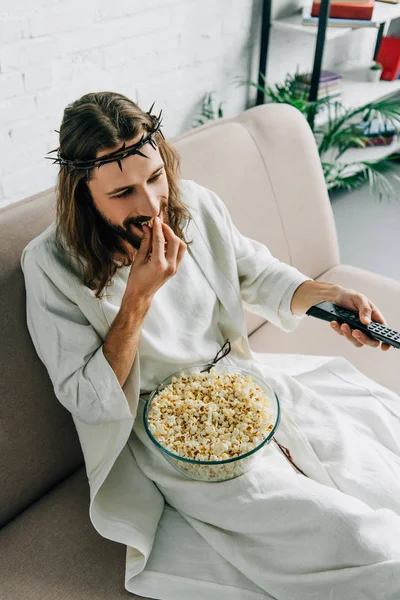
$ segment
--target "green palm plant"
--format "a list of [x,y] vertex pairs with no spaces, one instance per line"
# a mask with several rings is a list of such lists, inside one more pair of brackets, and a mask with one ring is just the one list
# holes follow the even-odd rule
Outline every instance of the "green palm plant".
[[209,120],[215,120],[224,116],[222,106],[225,102],[221,102],[217,108],[214,107],[214,97],[215,91],[212,91],[205,94],[202,100],[202,104],[201,108],[200,117],[195,120],[192,125],[192,128],[194,128],[202,125]]
[[[380,200],[384,197],[395,196],[395,191],[387,176],[388,175],[399,181],[399,177],[393,172],[394,162],[399,156],[395,154],[376,160],[361,160],[350,162],[346,162],[341,158],[350,147],[364,148],[366,144],[357,126],[361,122],[368,123],[375,117],[379,116],[387,123],[400,132],[400,93],[375,101],[353,109],[348,109],[340,101],[327,97],[311,103],[307,98],[307,91],[300,95],[296,84],[301,75],[297,72],[293,75],[288,73],[283,84],[277,84],[273,87],[266,84],[265,77],[261,74],[264,86],[252,81],[237,79],[238,85],[249,85],[257,87],[273,102],[290,104],[299,110],[306,117],[312,128],[316,141],[327,188],[342,188],[350,190],[360,187],[364,182],[369,183],[371,192]],[[321,109],[325,109],[327,113],[327,118],[324,123],[315,125],[315,117]]]

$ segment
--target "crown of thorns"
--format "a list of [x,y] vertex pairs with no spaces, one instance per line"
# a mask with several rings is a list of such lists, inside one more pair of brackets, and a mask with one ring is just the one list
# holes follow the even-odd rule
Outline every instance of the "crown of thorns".
[[[120,160],[130,155],[138,154],[146,158],[149,158],[139,150],[147,143],[150,143],[154,150],[156,146],[154,139],[156,133],[159,132],[164,140],[165,138],[161,130],[162,118],[161,120],[162,109],[158,117],[151,114],[155,101],[147,113],[150,117],[153,123],[152,129],[145,138],[145,133],[143,133],[141,138],[137,143],[127,146],[125,141],[120,149],[98,158],[82,160],[80,159],[69,159],[61,155],[60,148],[57,148],[47,153],[47,155],[57,151],[57,158],[46,156],[44,158],[54,160],[53,164],[57,163],[62,167],[66,166],[66,168],[87,170],[87,175],[89,175],[89,170],[97,166],[99,168],[104,164],[117,161],[120,169],[122,172],[122,164]],[[58,133],[61,132],[54,130]]]

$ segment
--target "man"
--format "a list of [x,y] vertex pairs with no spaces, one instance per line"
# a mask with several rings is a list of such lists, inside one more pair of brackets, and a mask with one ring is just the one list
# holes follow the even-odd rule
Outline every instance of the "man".
[[[160,133],[160,121],[120,94],[107,92],[85,95],[64,110],[57,160],[61,167],[57,184],[57,221],[25,248],[21,261],[26,283],[28,326],[38,354],[48,369],[58,399],[72,414],[82,446],[90,487],[90,519],[100,535],[127,545],[126,589],[145,595],[187,599],[193,591],[221,599],[223,577],[239,576],[240,598],[253,598],[255,593],[280,599],[394,599],[400,597],[400,419],[397,395],[369,380],[343,359],[326,357],[297,378],[257,360],[248,345],[242,303],[288,332],[296,328],[309,307],[325,299],[359,311],[360,319],[386,322],[379,310],[364,294],[335,285],[317,282],[273,257],[265,246],[239,234],[221,198],[193,181],[179,179],[179,156]],[[257,372],[268,379],[282,400],[282,418],[277,437],[289,449],[302,476],[272,444],[266,448],[264,466],[228,482],[206,484],[178,476],[153,446],[143,429],[143,397],[168,375],[192,363],[209,363],[227,338],[233,346],[225,362]],[[177,537],[178,553],[172,562],[161,554],[149,580],[143,579],[161,519],[169,541]],[[197,572],[199,539],[202,552],[213,552],[221,570],[206,572],[207,586]],[[356,346],[380,344],[362,335],[360,341],[343,327],[336,330]],[[180,514],[179,528],[172,511],[165,515],[165,501]],[[192,530],[199,534],[196,544],[188,543]]]

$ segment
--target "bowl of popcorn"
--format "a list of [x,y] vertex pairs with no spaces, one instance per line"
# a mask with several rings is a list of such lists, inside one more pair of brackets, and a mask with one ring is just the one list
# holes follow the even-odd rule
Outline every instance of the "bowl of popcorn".
[[270,385],[257,374],[234,366],[221,364],[209,365],[190,365],[175,373],[160,383],[147,399],[143,414],[145,430],[152,441],[172,466],[189,478],[209,482],[220,482],[235,478],[249,471],[263,458],[263,447],[272,440],[280,421],[279,399]]

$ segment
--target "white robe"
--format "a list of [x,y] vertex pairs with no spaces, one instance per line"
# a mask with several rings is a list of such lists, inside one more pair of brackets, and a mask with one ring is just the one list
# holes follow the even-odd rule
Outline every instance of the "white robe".
[[332,600],[396,600],[400,599],[400,397],[366,377],[343,358],[251,353],[247,337],[242,304],[288,332],[296,328],[303,317],[292,315],[287,304],[298,285],[309,278],[271,256],[266,247],[241,235],[232,223],[227,209],[215,193],[191,181],[181,180],[183,196],[194,218],[186,228],[186,237],[193,240],[191,252],[220,301],[220,328],[224,338],[230,338],[232,351],[225,361],[259,372],[271,382],[282,402],[283,414],[277,437],[308,476],[299,475],[273,445],[266,446],[264,467],[227,482],[209,484],[181,478],[157,453],[143,450],[147,442],[140,429],[140,351],[123,389],[103,354],[102,343],[118,311],[123,291],[122,282],[116,283],[109,298],[101,301],[79,281],[73,264],[54,244],[54,224],[28,245],[21,259],[27,290],[27,323],[38,354],[48,370],[58,399],[72,414],[82,447],[90,488],[90,517],[94,527],[104,537],[127,545],[125,587],[130,591],[162,600],[196,598],[251,600],[257,598]]

